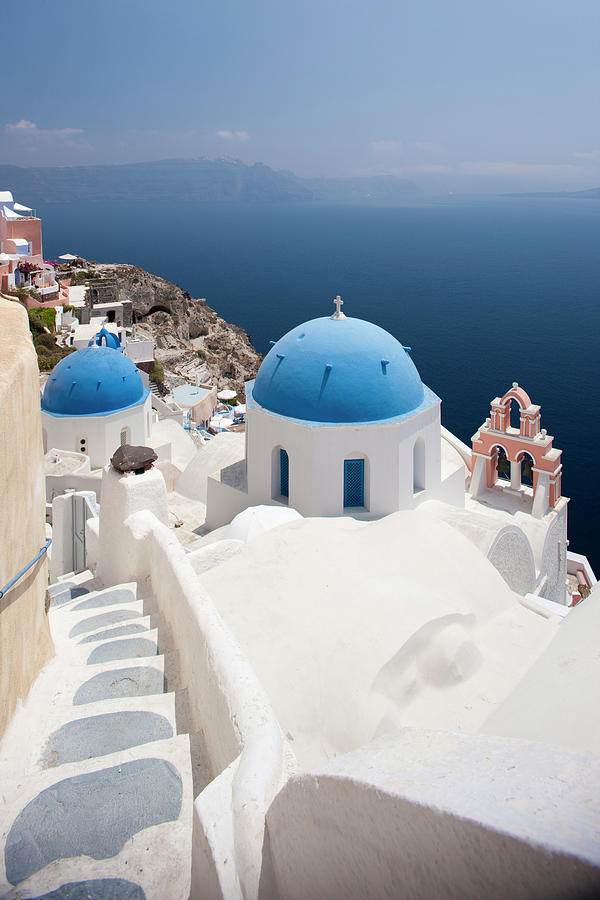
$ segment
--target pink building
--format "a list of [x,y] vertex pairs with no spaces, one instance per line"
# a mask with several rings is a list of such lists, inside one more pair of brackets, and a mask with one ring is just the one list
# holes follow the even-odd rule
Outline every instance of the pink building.
[[20,286],[32,288],[42,297],[50,299],[58,293],[58,285],[55,279],[53,267],[44,262],[42,243],[42,223],[32,209],[16,202],[10,191],[0,191],[0,291],[10,291]]
[[[553,438],[541,427],[540,406],[534,405],[526,392],[515,382],[512,387],[503,397],[494,399],[491,404],[491,415],[472,438],[472,469],[471,492],[473,496],[480,496],[483,491],[494,489],[503,475],[510,484],[510,489],[515,492],[522,491],[525,472],[530,486],[531,510],[534,516],[541,517],[550,509],[556,507],[561,496],[562,451],[553,447]],[[511,406],[514,401],[518,409],[518,427],[511,426]]]

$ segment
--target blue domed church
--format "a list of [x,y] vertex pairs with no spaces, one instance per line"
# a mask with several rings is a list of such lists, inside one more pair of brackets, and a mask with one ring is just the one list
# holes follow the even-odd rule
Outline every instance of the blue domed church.
[[289,505],[305,516],[347,516],[372,520],[401,509],[411,509],[426,499],[443,499],[464,506],[464,473],[442,479],[440,400],[422,381],[407,349],[390,334],[371,322],[345,316],[341,311],[341,300],[337,297],[334,315],[315,319],[294,328],[272,346],[254,381],[246,384],[246,460],[209,478],[207,522],[211,528],[228,521],[245,506],[264,504]]
[[83,453],[89,456],[92,469],[104,466],[120,444],[145,445],[151,426],[151,402],[149,389],[144,387],[138,368],[120,350],[103,343],[92,341],[88,347],[78,350],[64,358],[55,366],[45,386],[41,401],[44,450],[55,448]]

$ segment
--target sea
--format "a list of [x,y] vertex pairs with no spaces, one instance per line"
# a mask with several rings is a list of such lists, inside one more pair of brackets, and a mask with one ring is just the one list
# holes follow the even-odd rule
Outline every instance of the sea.
[[467,443],[489,413],[490,401],[518,382],[542,408],[542,423],[563,453],[563,494],[572,498],[569,507],[570,549],[587,555],[600,576],[600,535],[598,500],[600,453],[600,201],[565,198],[473,197],[419,198],[400,207],[287,203],[262,205],[135,202],[54,203],[37,206],[44,223],[45,256],[51,260],[68,251],[96,261],[132,263],[180,285],[194,297],[203,297],[224,318],[243,327],[261,353],[290,328],[307,319],[332,313],[334,296],[342,295],[344,313],[378,323],[408,346],[423,381],[442,398],[442,423]]

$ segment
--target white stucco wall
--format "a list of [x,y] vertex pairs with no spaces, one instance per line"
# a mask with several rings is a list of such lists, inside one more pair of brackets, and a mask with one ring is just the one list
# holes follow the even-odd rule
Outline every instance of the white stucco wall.
[[182,473],[195,457],[198,451],[194,442],[178,420],[169,417],[153,423],[146,439],[147,445],[158,451],[159,447],[170,446],[168,459]]
[[527,536],[522,529],[513,524],[507,524],[504,518],[498,516],[482,507],[462,509],[444,503],[430,502],[423,507],[429,515],[447,523],[467,537],[494,566],[502,576],[509,587],[521,595],[534,591],[537,577],[533,552]]
[[401,897],[429,900],[436,897],[456,900],[545,900],[549,897],[596,896],[600,887],[599,799],[600,765],[598,758],[526,742],[490,737],[402,729],[395,737],[381,739],[322,768],[290,779],[275,800],[267,815],[272,885],[264,900],[305,900],[309,898],[343,898],[347,900],[378,900]]
[[229,433],[223,432],[216,435],[210,440],[199,448],[187,465],[178,481],[177,488],[178,492],[191,499],[207,502],[207,483],[209,475],[244,458],[245,438],[244,433]]
[[526,677],[510,694],[499,708],[492,711],[482,727],[484,732],[511,737],[520,736],[549,745],[554,745],[576,752],[589,751],[600,755],[600,720],[595,711],[600,708],[600,679],[598,675],[599,657],[597,636],[600,632],[600,588],[595,587],[588,597],[568,612],[551,643],[531,668]]
[[279,527],[248,543],[238,555],[202,575],[202,581],[265,686],[284,732],[292,736],[297,759],[305,766],[342,754],[402,725],[475,731],[518,683],[554,635],[557,624],[525,609],[486,557],[460,533],[426,513],[427,504],[415,510],[400,511],[374,522],[359,522],[350,517],[305,519]]
[[102,476],[102,499],[100,509],[99,525],[100,545],[98,573],[106,585],[129,581],[132,563],[128,556],[127,549],[123,539],[123,525],[131,515],[142,510],[150,512],[163,524],[168,524],[168,511],[166,485],[162,474],[155,466],[142,474],[129,473],[124,475],[116,471],[110,463],[104,468]]
[[144,403],[111,414],[90,416],[55,416],[42,409],[42,425],[45,432],[46,447],[81,452],[81,439],[86,438],[86,453],[90,458],[91,468],[102,468],[121,444],[121,431],[128,428],[127,443],[135,445],[146,445],[150,427],[151,413],[151,402],[149,394]]

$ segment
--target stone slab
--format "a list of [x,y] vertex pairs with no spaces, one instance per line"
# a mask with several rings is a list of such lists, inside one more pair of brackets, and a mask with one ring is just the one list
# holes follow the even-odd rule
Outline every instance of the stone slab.
[[73,705],[80,705],[107,699],[113,699],[119,697],[131,697],[162,693],[164,689],[164,675],[159,669],[146,666],[136,666],[102,672],[95,675],[79,687],[75,693],[73,700]]
[[96,859],[107,859],[117,855],[127,840],[142,829],[178,818],[182,804],[182,779],[173,765],[162,759],[151,758],[136,760],[116,766],[80,775],[60,781],[38,794],[17,816],[10,829],[5,847],[5,862],[7,878],[12,885],[17,885],[55,860],[86,856]]
[[92,634],[80,639],[79,644],[89,643],[112,638],[140,633],[148,631],[147,627],[140,623],[131,623],[123,625],[119,625],[101,632]]
[[88,664],[93,664],[122,659],[128,659],[148,657],[157,654],[157,645],[156,641],[145,637],[134,637],[117,640],[109,641],[94,648],[87,659]]
[[49,738],[42,757],[43,768],[48,768],[101,756],[154,741],[167,739],[173,736],[173,729],[169,721],[163,716],[153,712],[142,710],[129,710],[97,715],[68,722],[55,731]]
[[141,613],[137,611],[129,609],[119,609],[86,618],[75,625],[69,632],[69,637],[71,638],[91,632],[103,627],[117,624],[134,618],[141,617]]
[[72,612],[77,612],[88,609],[93,609],[134,602],[136,598],[135,592],[130,589],[124,588],[114,588],[116,589],[100,592],[70,608]]
[[30,899],[34,900],[146,900],[146,895],[140,886],[120,878],[111,878],[107,879],[95,879],[77,882],[72,882],[62,885],[57,889]]

